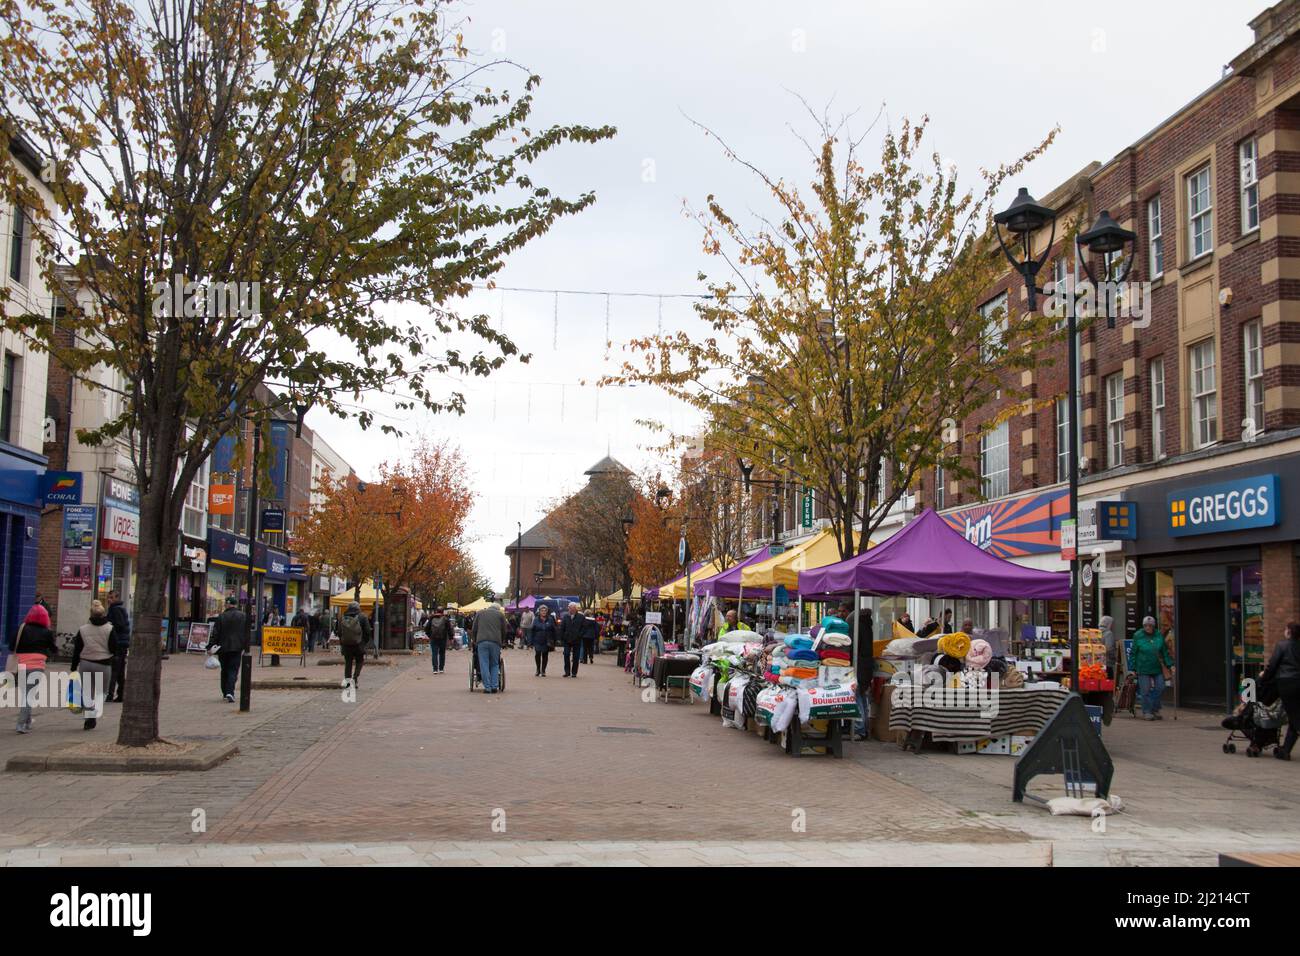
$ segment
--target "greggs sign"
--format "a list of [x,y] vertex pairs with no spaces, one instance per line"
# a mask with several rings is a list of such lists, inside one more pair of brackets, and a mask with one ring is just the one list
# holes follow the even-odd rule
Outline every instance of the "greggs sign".
[[1255,477],[1179,490],[1168,494],[1169,535],[1176,537],[1276,526],[1280,521],[1280,503],[1276,474]]

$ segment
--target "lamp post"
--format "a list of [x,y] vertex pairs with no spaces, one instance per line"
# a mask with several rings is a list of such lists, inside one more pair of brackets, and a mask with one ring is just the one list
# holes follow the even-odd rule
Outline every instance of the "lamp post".
[[521,563],[522,553],[521,549],[522,541],[522,527],[521,522],[517,522],[517,541],[515,559],[515,605],[517,607],[521,599]]
[[[1021,276],[1026,289],[1028,306],[1031,311],[1037,307],[1037,295],[1046,293],[1037,286],[1037,274],[1050,255],[1055,236],[1057,211],[1039,203],[1022,187],[1008,208],[994,216],[995,230],[1003,253],[1015,272]],[[1078,557],[1078,493],[1080,458],[1078,408],[1079,404],[1077,312],[1073,293],[1071,289],[1065,299],[1068,344],[1069,468],[1069,517],[1076,536],[1073,554],[1069,561],[1070,593],[1068,617],[1071,690],[1078,691],[1079,562]],[[1097,286],[1088,263],[1088,253],[1106,258],[1130,246],[1135,248],[1117,276],[1107,275],[1105,281],[1119,284],[1127,279],[1135,258],[1136,234],[1119,226],[1107,211],[1102,211],[1092,228],[1076,237],[1076,260],[1082,262],[1089,279]],[[1051,235],[1041,256],[1035,260],[1032,249],[1032,235],[1050,224]],[[1002,226],[1012,234],[1020,249],[1013,251],[1003,238]],[[1109,327],[1115,327],[1107,296],[1106,314]]]

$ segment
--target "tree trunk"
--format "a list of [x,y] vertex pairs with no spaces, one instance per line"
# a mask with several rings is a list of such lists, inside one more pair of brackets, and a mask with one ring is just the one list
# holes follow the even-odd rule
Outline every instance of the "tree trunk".
[[140,527],[132,621],[132,633],[127,665],[123,708],[119,726],[118,743],[125,746],[146,746],[159,737],[159,708],[161,692],[161,621],[166,613],[166,584],[175,556],[176,530],[167,531],[167,521],[169,481],[154,479],[150,485],[150,491],[141,497]]

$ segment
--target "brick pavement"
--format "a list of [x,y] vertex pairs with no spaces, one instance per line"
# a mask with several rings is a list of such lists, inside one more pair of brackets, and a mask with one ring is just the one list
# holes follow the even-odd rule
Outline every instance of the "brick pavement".
[[[1220,753],[1222,735],[1213,716],[1183,712],[1183,720],[1150,724],[1119,717],[1105,733],[1117,770],[1114,789],[1129,807],[1097,835],[1086,818],[1052,818],[1042,809],[1009,801],[1013,758],[928,752],[918,756],[875,742],[849,745],[849,760],[791,759],[747,732],[725,729],[699,705],[646,703],[606,655],[576,680],[533,678],[530,654],[509,650],[510,689],[493,697],[467,692],[467,654],[452,652],[447,675],[433,676],[421,656],[369,672],[358,704],[345,704],[336,691],[264,691],[248,717],[218,699],[197,658],[167,662],[163,725],[170,736],[241,733],[240,754],[210,772],[145,775],[0,774],[0,855],[11,865],[72,863],[329,865],[342,863],[411,864],[807,862],[1074,864],[1213,864],[1220,850],[1300,847],[1295,764]],[[39,719],[31,737],[0,733],[0,756],[65,739],[85,739],[75,718],[55,713]],[[206,833],[190,827],[194,808],[207,812]],[[796,811],[806,822],[805,833],[792,831]],[[116,719],[112,709],[101,731],[111,733]]]

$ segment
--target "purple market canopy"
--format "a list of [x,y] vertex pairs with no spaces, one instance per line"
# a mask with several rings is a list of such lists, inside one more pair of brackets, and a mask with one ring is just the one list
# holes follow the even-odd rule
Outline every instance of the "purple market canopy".
[[852,594],[855,590],[878,595],[910,595],[946,598],[997,599],[1069,599],[1069,573],[1028,569],[983,551],[951,527],[931,509],[927,510],[890,538],[868,552],[841,562],[799,573],[799,589],[806,598]]
[[528,609],[533,609],[536,605],[537,599],[535,595],[529,595],[522,600],[517,604],[507,606],[507,611],[512,611]]
[[693,586],[697,595],[736,599],[740,596],[741,573],[745,567],[769,558],[769,549],[765,546],[757,550],[743,561],[720,573],[704,579]]
[[[681,575],[657,587],[644,589],[643,594],[647,600],[653,600],[658,598],[660,590],[671,587],[674,584],[684,579],[687,575]],[[690,568],[690,574],[693,576],[704,566],[704,562],[693,562]]]

